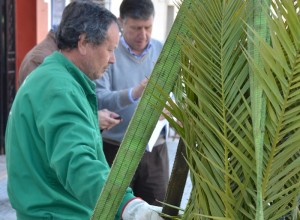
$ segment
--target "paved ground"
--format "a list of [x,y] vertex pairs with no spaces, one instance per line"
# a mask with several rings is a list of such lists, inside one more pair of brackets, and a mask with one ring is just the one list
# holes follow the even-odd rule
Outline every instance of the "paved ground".
[[8,199],[6,188],[7,183],[7,179],[5,161],[5,156],[1,155],[0,158],[0,220],[14,220],[16,219],[14,210],[12,209]]
[[[9,202],[6,189],[7,184],[6,165],[5,161],[5,157],[4,155],[0,155],[0,220],[16,220],[15,212],[12,208]],[[168,143],[168,147],[170,164],[170,168],[171,168],[173,164],[178,142],[176,138],[175,140],[170,140]],[[182,197],[181,207],[183,208],[186,206],[191,188],[191,183],[189,178],[188,178],[184,192],[183,199]]]

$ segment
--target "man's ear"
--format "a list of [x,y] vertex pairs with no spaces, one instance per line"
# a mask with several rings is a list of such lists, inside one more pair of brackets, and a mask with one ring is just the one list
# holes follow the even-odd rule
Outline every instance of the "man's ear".
[[78,44],[78,48],[79,52],[83,55],[86,55],[87,47],[88,44],[86,40],[86,34],[81,34],[79,37]]

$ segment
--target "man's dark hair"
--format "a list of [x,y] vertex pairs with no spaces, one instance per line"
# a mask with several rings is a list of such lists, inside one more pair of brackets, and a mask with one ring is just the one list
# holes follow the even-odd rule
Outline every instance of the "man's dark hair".
[[106,9],[98,4],[91,1],[85,0],[86,1],[80,0],[82,1],[74,1],[69,4],[65,8],[63,12],[61,21],[58,27],[56,34],[56,39],[57,45],[59,49],[72,49],[77,48],[77,44],[79,40],[79,36],[84,33],[86,41],[91,43],[96,46],[102,44],[106,39],[107,35],[107,31],[109,27],[113,22],[117,23],[117,19],[116,16]]
[[121,19],[124,19],[128,17],[135,19],[148,19],[150,16],[154,16],[155,11],[154,10],[154,6],[152,1],[150,0],[123,0],[119,8],[120,14]]

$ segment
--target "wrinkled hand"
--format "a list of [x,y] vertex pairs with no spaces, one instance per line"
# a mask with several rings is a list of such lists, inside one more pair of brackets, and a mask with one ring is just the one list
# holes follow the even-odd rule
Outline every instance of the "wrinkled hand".
[[125,220],[162,220],[164,219],[160,217],[158,213],[161,213],[162,209],[162,207],[161,207],[150,205],[146,202],[138,198],[134,198],[136,199],[131,200],[125,207],[122,213],[122,219]]
[[140,82],[137,86],[133,88],[132,93],[132,95],[131,93],[133,99],[136,100],[141,97],[142,94],[148,82],[148,79],[146,78]]
[[119,116],[119,115],[106,109],[101,109],[103,110],[99,110],[98,112],[99,126],[101,130],[108,130],[110,129],[121,122],[123,120],[121,119],[114,119]]

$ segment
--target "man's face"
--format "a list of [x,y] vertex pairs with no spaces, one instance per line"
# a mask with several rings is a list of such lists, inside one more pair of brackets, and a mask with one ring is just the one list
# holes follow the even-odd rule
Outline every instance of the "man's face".
[[83,69],[90,79],[95,80],[102,76],[106,69],[108,68],[109,64],[113,64],[115,61],[115,56],[114,51],[118,44],[119,40],[119,29],[116,23],[112,23],[108,29],[107,34],[107,39],[101,45],[95,46],[89,43],[86,46],[86,56],[83,63],[83,67],[80,69]]
[[123,35],[126,42],[130,47],[134,53],[139,54],[141,54],[148,44],[150,40],[152,31],[153,21],[153,16],[151,16],[147,19],[135,19],[128,17],[124,19],[119,19],[122,27],[123,29]]

